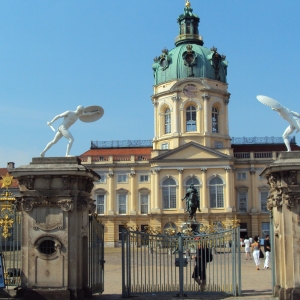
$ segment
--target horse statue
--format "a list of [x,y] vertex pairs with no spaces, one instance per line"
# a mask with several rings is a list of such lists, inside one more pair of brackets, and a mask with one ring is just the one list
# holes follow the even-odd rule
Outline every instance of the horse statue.
[[198,192],[196,188],[195,188],[193,184],[191,184],[187,191],[185,197],[181,199],[183,200],[181,201],[186,200],[186,212],[190,213],[189,214],[189,218],[192,222],[192,220],[196,221],[196,211],[198,207],[198,211],[201,212],[200,207],[200,202]]

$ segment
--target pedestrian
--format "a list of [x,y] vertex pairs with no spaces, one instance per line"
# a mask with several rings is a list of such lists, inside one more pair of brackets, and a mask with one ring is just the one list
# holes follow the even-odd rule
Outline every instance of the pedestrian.
[[271,236],[267,235],[266,236],[264,243],[265,260],[264,264],[264,268],[269,269],[269,264],[271,248],[270,241],[270,237]]
[[248,236],[246,236],[244,240],[245,250],[245,258],[247,261],[249,257],[249,260],[251,260],[250,249],[250,242]]
[[251,245],[253,241],[252,237],[249,237],[250,245]]
[[258,241],[258,236],[256,236],[253,238],[254,242],[252,244],[253,258],[256,266],[256,270],[259,270],[260,260],[260,245]]
[[194,271],[192,275],[192,278],[197,282],[200,287],[201,291],[206,289],[206,272],[207,262],[211,261],[212,259],[212,255],[210,249],[205,245],[201,242],[199,242],[197,251],[196,256],[192,257],[195,259],[195,266]]
[[244,238],[240,238],[240,247],[242,251],[242,249],[244,244],[243,239]]

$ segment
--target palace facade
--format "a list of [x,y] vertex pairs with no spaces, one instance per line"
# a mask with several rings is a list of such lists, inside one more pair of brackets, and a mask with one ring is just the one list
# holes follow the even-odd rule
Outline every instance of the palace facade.
[[[100,181],[95,183],[92,197],[96,199],[97,211],[105,227],[105,246],[115,247],[120,245],[122,227],[126,224],[143,230],[147,227],[166,229],[171,227],[178,230],[183,223],[188,221],[188,216],[185,210],[185,201],[181,200],[191,183],[199,190],[201,211],[197,213],[197,221],[205,225],[221,221],[240,219],[241,235],[262,236],[269,233],[269,213],[266,206],[268,191],[267,181],[259,176],[264,167],[274,161],[280,151],[287,151],[282,138],[272,138],[234,139],[230,137],[228,125],[229,121],[228,114],[230,96],[226,78],[228,64],[224,55],[220,55],[216,48],[206,48],[198,29],[200,20],[187,0],[183,13],[178,18],[179,34],[175,40],[175,47],[171,50],[163,49],[161,54],[155,57],[152,67],[154,75],[154,88],[152,98],[154,110],[154,121],[155,135],[152,140],[131,141],[92,142],[91,149],[81,155],[82,164],[98,173],[101,177]],[[291,140],[292,149],[299,149],[294,140]]]

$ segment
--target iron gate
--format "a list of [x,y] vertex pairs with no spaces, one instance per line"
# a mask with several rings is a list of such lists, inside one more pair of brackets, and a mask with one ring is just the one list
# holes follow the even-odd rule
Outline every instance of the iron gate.
[[104,289],[104,262],[105,264],[104,255],[104,227],[97,219],[97,214],[93,214],[89,216],[89,235],[88,246],[89,260],[88,264],[89,272],[88,285],[91,290],[92,294],[97,293],[103,293]]
[[[127,229],[123,229],[122,234],[122,296],[126,298],[133,296],[135,293],[172,292],[176,292],[181,297],[203,291],[213,293],[218,292],[222,292],[236,296],[241,294],[241,271],[239,237],[239,227],[207,235],[203,234],[188,236],[181,235],[180,233],[174,236],[162,235],[154,235],[136,231],[131,231]],[[208,251],[204,251],[206,270],[206,285],[199,285],[192,277],[198,259],[197,252],[199,248],[204,248]],[[209,257],[211,253],[213,257]]]
[[15,197],[7,188],[0,196],[0,251],[3,258],[4,277],[6,286],[20,286],[21,284],[20,278],[21,272],[21,223],[22,219],[21,216],[21,212],[16,211],[15,202]]

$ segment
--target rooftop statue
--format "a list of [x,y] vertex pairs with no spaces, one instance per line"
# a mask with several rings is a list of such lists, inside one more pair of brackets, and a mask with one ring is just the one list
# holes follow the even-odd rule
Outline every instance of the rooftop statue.
[[74,139],[72,135],[69,131],[69,128],[79,119],[84,122],[93,122],[99,119],[103,116],[104,112],[103,108],[99,106],[91,106],[84,108],[83,106],[79,105],[75,111],[67,111],[56,116],[49,122],[46,123],[55,133],[55,129],[52,127],[52,123],[58,119],[63,117],[63,122],[58,128],[58,130],[53,139],[53,140],[48,143],[45,148],[40,154],[41,157],[44,157],[47,150],[48,150],[55,144],[63,137],[69,140],[66,153],[66,157],[70,156],[70,152]]
[[296,128],[296,134],[300,129],[300,114],[296,112],[290,110],[290,109],[283,106],[277,101],[269,97],[260,95],[256,97],[261,103],[268,106],[272,108],[272,110],[277,111],[281,117],[287,121],[290,125],[287,127],[282,136],[285,144],[287,148],[287,151],[291,151],[290,143],[288,138],[294,131]]

